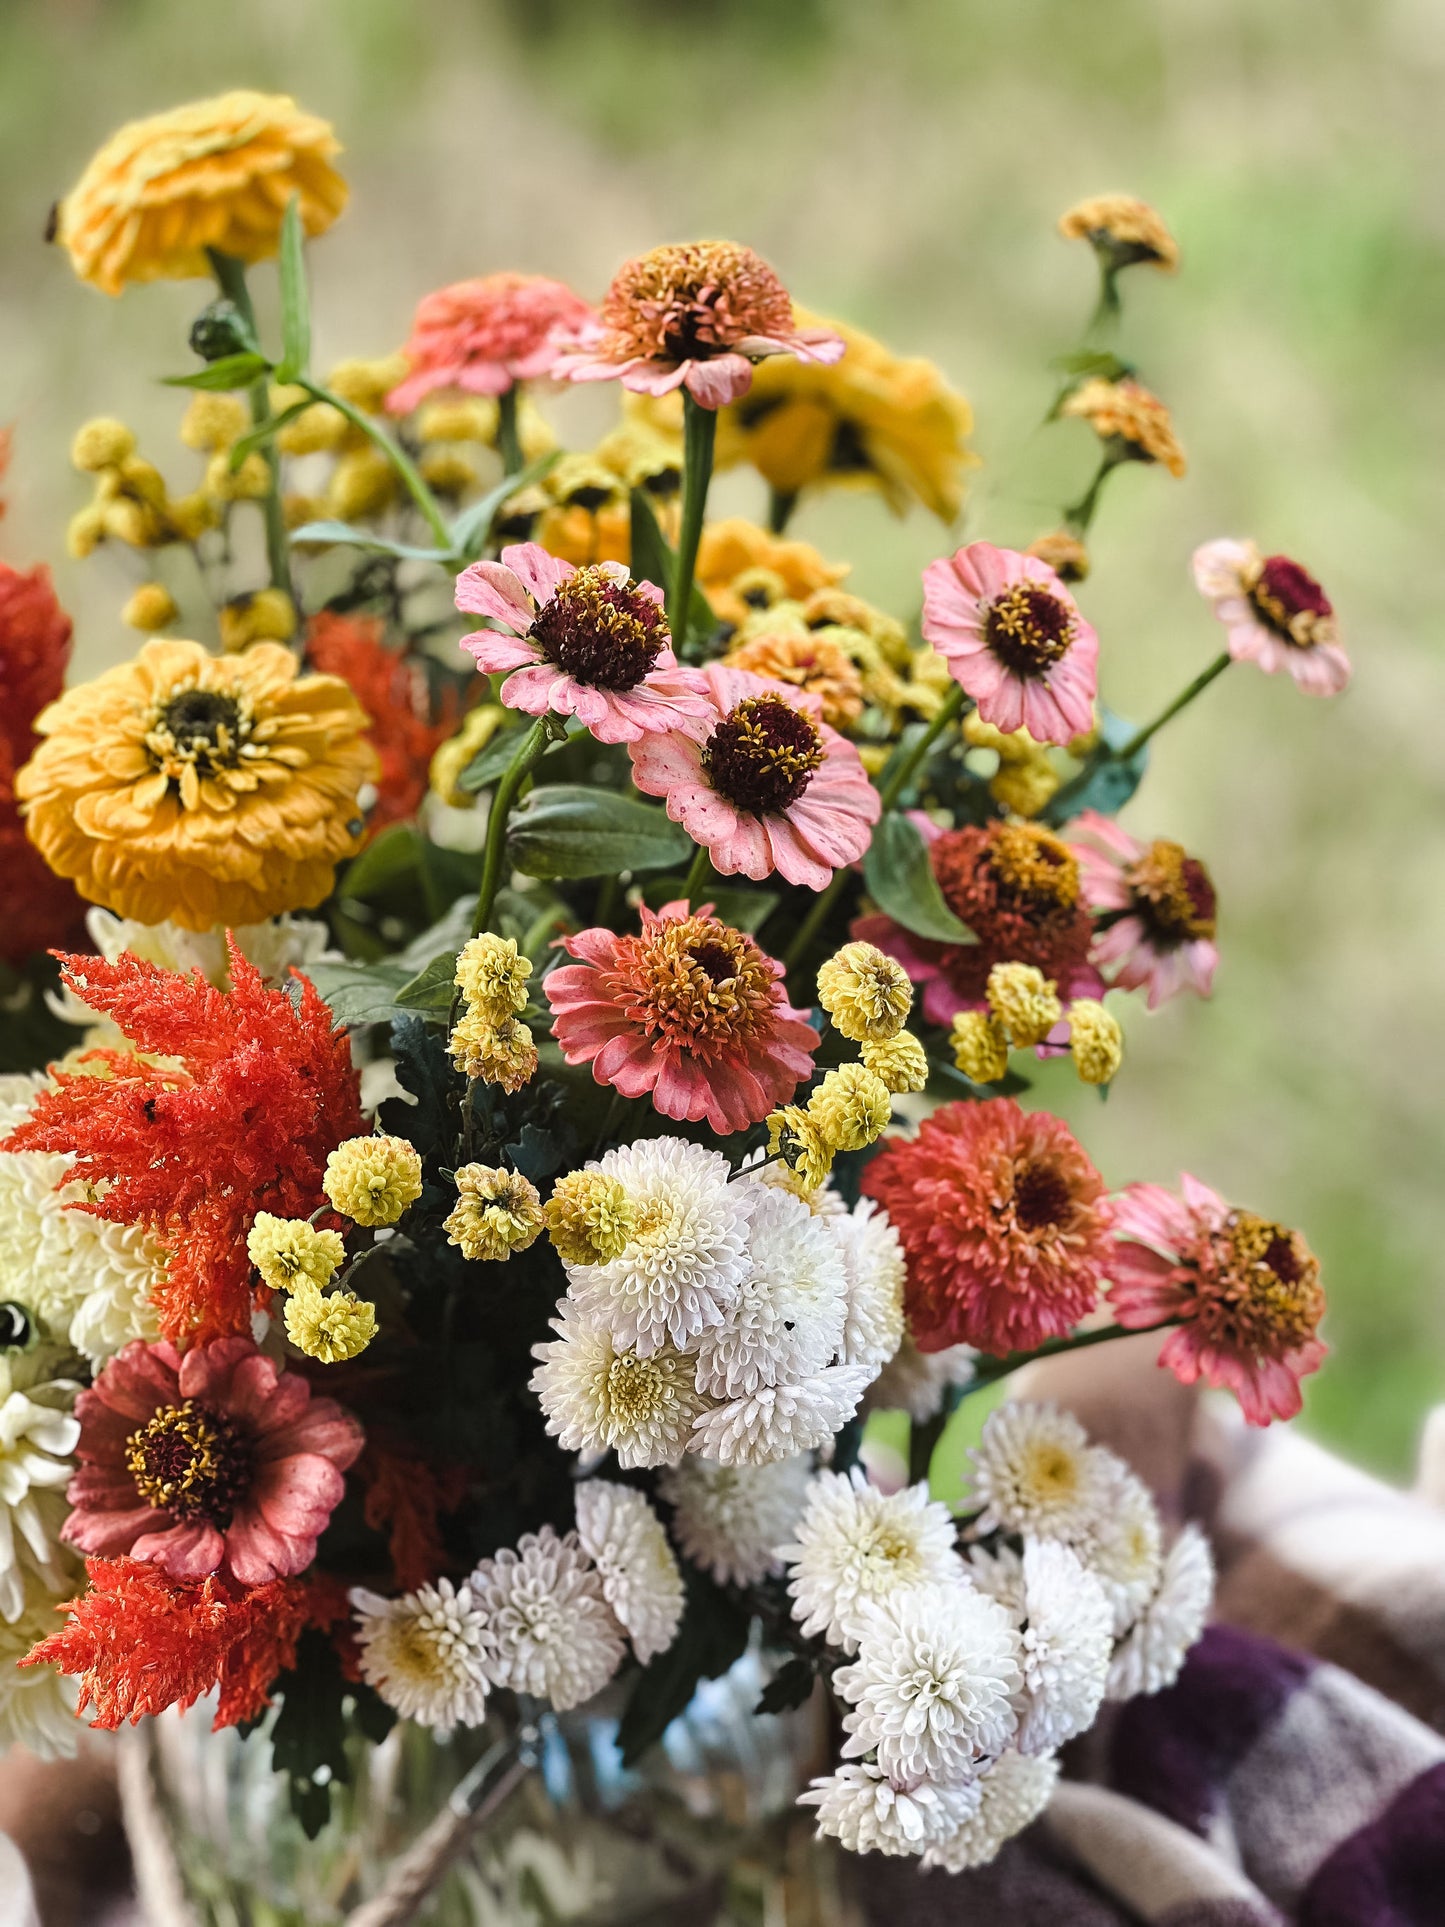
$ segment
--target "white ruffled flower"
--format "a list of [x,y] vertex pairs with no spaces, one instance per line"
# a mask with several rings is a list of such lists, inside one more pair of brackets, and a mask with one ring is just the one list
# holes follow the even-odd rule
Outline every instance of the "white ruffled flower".
[[859,1607],[855,1618],[858,1658],[833,1674],[833,1689],[851,1705],[843,1723],[849,1734],[842,1751],[848,1758],[876,1751],[879,1770],[902,1782],[967,1780],[1011,1742],[1018,1722],[1013,1701],[1022,1686],[1019,1639],[1007,1613],[994,1601],[964,1584],[922,1587]]
[[843,1256],[847,1288],[846,1319],[840,1355],[844,1363],[882,1368],[895,1357],[903,1340],[906,1266],[900,1241],[886,1214],[872,1200],[862,1199],[850,1214],[828,1220]]
[[927,1848],[922,1866],[958,1873],[990,1863],[1007,1841],[1024,1830],[1046,1810],[1059,1776],[1058,1760],[1050,1755],[1025,1755],[1012,1751],[1004,1753],[978,1781],[980,1799],[977,1809],[964,1820],[949,1840]]
[[761,1185],[785,1191],[801,1200],[814,1215],[832,1218],[848,1214],[848,1207],[829,1178],[810,1190],[803,1185],[796,1172],[783,1161],[762,1162],[767,1153],[760,1148],[746,1157],[739,1168]]
[[1028,1540],[1021,1561],[1023,1584],[1021,1642],[1023,1657],[1024,1690],[1019,1702],[1020,1722],[1015,1744],[1022,1754],[1049,1753],[1092,1725],[1103,1698],[1113,1647],[1113,1613],[1102,1586],[1073,1550],[1059,1541]]
[[1214,1565],[1208,1542],[1197,1525],[1186,1525],[1164,1560],[1158,1589],[1116,1650],[1108,1678],[1107,1698],[1120,1700],[1161,1691],[1177,1679],[1186,1655],[1204,1629],[1214,1592]]
[[697,1345],[697,1378],[701,1390],[720,1398],[736,1398],[757,1392],[761,1387],[805,1378],[827,1366],[837,1353],[844,1331],[848,1288],[843,1259],[829,1221],[813,1216],[802,1202],[781,1189],[760,1192],[748,1236],[749,1267],[722,1322],[703,1334]]
[[609,1151],[589,1167],[619,1181],[638,1218],[638,1229],[621,1254],[602,1265],[569,1265],[572,1299],[587,1322],[610,1332],[618,1344],[646,1357],[668,1342],[689,1350],[703,1332],[722,1324],[750,1267],[747,1250],[751,1217],[762,1192],[749,1182],[729,1182],[730,1168],[720,1153],[671,1137],[647,1139]]
[[692,1449],[725,1465],[760,1464],[823,1448],[854,1413],[872,1374],[868,1367],[832,1366],[799,1382],[761,1389],[752,1395],[720,1405],[695,1421]]
[[984,1424],[979,1445],[971,1450],[973,1503],[981,1509],[978,1531],[1004,1530],[1080,1543],[1092,1532],[1112,1494],[1108,1462],[1112,1456],[1093,1449],[1076,1417],[1048,1403],[1006,1402],[989,1415]]
[[78,1386],[68,1381],[55,1380],[20,1388],[17,1370],[0,1358],[0,1618],[12,1623],[20,1618],[35,1580],[54,1593],[66,1584],[67,1570],[58,1535],[68,1510],[63,1493],[75,1469],[72,1458],[81,1430],[70,1409]]
[[141,1226],[113,1224],[93,1218],[95,1233],[90,1249],[92,1287],[79,1302],[70,1322],[69,1343],[86,1357],[93,1371],[98,1372],[104,1363],[136,1338],[154,1342],[161,1336],[154,1295],[165,1276],[165,1255],[152,1236]]
[[549,1431],[567,1452],[588,1453],[616,1452],[620,1467],[631,1469],[675,1463],[688,1448],[694,1422],[708,1403],[696,1390],[694,1362],[669,1345],[642,1357],[617,1343],[611,1334],[582,1323],[569,1301],[563,1301],[561,1318],[551,1321],[557,1337],[532,1348],[539,1365],[528,1384],[541,1403]]
[[977,1545],[969,1547],[964,1554],[965,1575],[980,1590],[1003,1605],[1017,1621],[1023,1618],[1025,1583],[1022,1554],[1006,1543],[997,1543],[992,1550]]
[[812,1476],[806,1455],[761,1465],[726,1466],[692,1455],[659,1476],[658,1490],[673,1508],[672,1531],[684,1555],[720,1585],[748,1586],[781,1569],[776,1549],[796,1526]]
[[685,1595],[681,1573],[662,1524],[643,1492],[611,1482],[591,1479],[578,1485],[574,1496],[578,1539],[600,1574],[604,1596],[632,1642],[637,1659],[644,1664],[671,1645],[681,1622]]
[[848,1652],[856,1651],[855,1619],[860,1606],[921,1585],[949,1585],[960,1580],[964,1570],[955,1548],[955,1524],[946,1506],[930,1499],[924,1482],[887,1496],[870,1485],[856,1467],[848,1474],[821,1471],[814,1480],[793,1542],[779,1547],[779,1555],[792,1569],[789,1585],[793,1616],[806,1636],[822,1633],[829,1643]]
[[978,1808],[981,1797],[976,1781],[942,1786],[926,1781],[896,1783],[872,1763],[844,1763],[830,1776],[813,1780],[809,1789],[800,1795],[797,1804],[817,1807],[819,1833],[838,1839],[845,1849],[859,1854],[874,1851],[893,1856],[919,1855],[928,1847],[954,1838],[962,1825]]
[[53,1608],[55,1601],[41,1598],[34,1600],[12,1624],[0,1623],[0,1754],[12,1745],[22,1745],[40,1759],[74,1755],[82,1726],[75,1716],[77,1681],[63,1676],[55,1664],[21,1668],[19,1663],[37,1641],[56,1631],[62,1623]]
[[967,1345],[956,1345],[934,1353],[920,1353],[906,1329],[899,1346],[868,1391],[864,1403],[864,1410],[904,1410],[915,1423],[924,1423],[941,1412],[948,1388],[968,1386],[976,1375],[977,1350]]
[[444,1578],[391,1600],[359,1588],[351,1592],[361,1675],[388,1705],[404,1717],[445,1734],[456,1725],[476,1726],[483,1721],[490,1684],[486,1663],[488,1643],[486,1619],[467,1584],[456,1587]]
[[1106,1481],[1106,1500],[1088,1530],[1075,1544],[1082,1559],[1101,1582],[1112,1607],[1116,1636],[1125,1633],[1150,1601],[1159,1583],[1162,1564],[1162,1526],[1157,1507],[1147,1487],[1116,1455],[1104,1448],[1091,1448]]
[[486,1620],[489,1648],[487,1671],[494,1684],[545,1699],[560,1713],[593,1697],[615,1675],[626,1653],[621,1628],[605,1597],[601,1576],[591,1565],[574,1532],[560,1538],[549,1525],[523,1536],[516,1549],[506,1549],[480,1563],[468,1582]]

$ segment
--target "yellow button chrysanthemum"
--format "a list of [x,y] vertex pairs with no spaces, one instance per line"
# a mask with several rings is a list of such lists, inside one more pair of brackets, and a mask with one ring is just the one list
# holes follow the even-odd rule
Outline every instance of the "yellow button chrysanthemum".
[[893,1095],[925,1090],[929,1076],[929,1064],[926,1050],[920,1039],[906,1029],[900,1029],[894,1036],[884,1039],[863,1041],[860,1052],[863,1064]]
[[469,1260],[498,1261],[530,1246],[542,1232],[545,1223],[540,1197],[534,1185],[522,1173],[476,1163],[461,1166],[454,1175],[459,1199],[444,1223],[451,1243],[459,1247]]
[[949,1039],[957,1068],[973,1081],[982,1084],[997,1082],[1008,1074],[1009,1040],[1002,1026],[989,1011],[963,1010],[954,1017]]
[[990,1009],[1015,1047],[1027,1048],[1041,1044],[1063,1015],[1055,984],[1036,967],[1018,962],[994,964],[987,980],[986,993]]
[[345,1259],[344,1240],[335,1231],[318,1229],[305,1219],[284,1219],[266,1212],[257,1213],[247,1237],[247,1254],[267,1286],[282,1292],[310,1287],[318,1290],[328,1284]]
[[422,1169],[419,1154],[407,1140],[377,1133],[348,1140],[329,1153],[323,1183],[325,1194],[335,1209],[362,1226],[373,1227],[393,1225],[422,1193]]
[[862,1150],[877,1140],[890,1123],[891,1101],[888,1089],[874,1073],[861,1064],[845,1064],[829,1071],[810,1099],[807,1108],[830,1152]]
[[1078,999],[1070,1006],[1070,1049],[1077,1073],[1083,1082],[1097,1086],[1105,1085],[1112,1081],[1123,1060],[1123,1034],[1118,1020],[1101,1002],[1091,999]]
[[458,954],[454,980],[472,1013],[496,1026],[519,1014],[526,1007],[529,981],[533,967],[530,959],[520,955],[515,939],[505,939],[493,933],[483,933],[470,939]]
[[868,942],[853,941],[844,945],[818,969],[817,982],[818,999],[840,1033],[851,1041],[880,1040],[896,1035],[907,1019],[912,1005],[912,984],[904,968],[895,959]]
[[369,1345],[377,1330],[375,1307],[346,1289],[325,1296],[312,1285],[298,1288],[285,1302],[284,1322],[288,1340],[307,1356],[323,1363],[340,1363],[355,1357]]
[[551,1242],[565,1264],[600,1265],[620,1255],[637,1230],[638,1215],[621,1182],[599,1169],[582,1169],[559,1178],[543,1210]]

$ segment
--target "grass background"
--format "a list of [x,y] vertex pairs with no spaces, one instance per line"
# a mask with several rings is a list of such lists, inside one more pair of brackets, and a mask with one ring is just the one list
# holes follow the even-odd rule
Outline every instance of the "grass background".
[[[338,125],[354,194],[348,217],[312,252],[320,361],[395,346],[419,294],[443,281],[504,266],[555,272],[596,296],[621,257],[662,240],[723,233],[758,246],[803,300],[939,361],[975,405],[983,466],[966,513],[967,534],[1026,541],[1077,492],[1094,452],[1081,426],[1040,430],[1052,357],[1073,345],[1093,297],[1091,260],[1052,232],[1057,212],[1083,194],[1119,187],[1164,210],[1185,251],[1179,279],[1134,273],[1122,345],[1171,404],[1192,465],[1184,482],[1136,469],[1115,478],[1098,528],[1085,608],[1103,636],[1103,687],[1114,708],[1143,719],[1210,658],[1220,639],[1187,577],[1191,548],[1216,533],[1250,534],[1315,566],[1339,608],[1358,677],[1346,699],[1326,705],[1239,668],[1169,730],[1127,825],[1177,837],[1208,858],[1220,891],[1223,959],[1214,1000],[1129,1012],[1129,1062],[1107,1106],[1060,1074],[1037,1093],[1071,1120],[1112,1182],[1193,1170],[1241,1202],[1304,1229],[1323,1260],[1333,1357],[1309,1386],[1306,1424],[1360,1460],[1403,1477],[1426,1406],[1445,1396],[1440,1077],[1445,1057],[1445,878],[1442,467],[1445,12],[1430,0],[1010,0],[787,0],[264,0],[204,9],[178,0],[4,0],[0,23],[0,417],[17,429],[4,554],[52,560],[88,672],[132,649],[117,613],[129,587],[111,558],[65,562],[61,529],[84,493],[65,456],[74,425],[101,410],[133,421],[149,454],[171,468],[179,402],[150,379],[180,367],[199,288],[164,284],[113,302],[81,286],[40,238],[47,208],[119,121],[236,84],[288,91]],[[952,543],[923,513],[895,523],[873,499],[838,497],[804,507],[796,531],[854,563],[854,587],[906,615],[916,606],[918,569]],[[567,398],[555,412],[565,436],[595,426],[596,396]],[[760,512],[761,493],[730,477],[722,505]]]

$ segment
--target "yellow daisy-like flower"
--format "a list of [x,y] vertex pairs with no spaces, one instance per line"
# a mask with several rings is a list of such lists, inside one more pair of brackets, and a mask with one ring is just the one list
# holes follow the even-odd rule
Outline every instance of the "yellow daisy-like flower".
[[531,1181],[516,1171],[474,1163],[460,1167],[455,1174],[459,1200],[444,1223],[451,1243],[459,1247],[469,1260],[498,1261],[530,1246],[544,1230],[544,1217],[539,1194]]
[[855,940],[844,945],[818,969],[817,982],[818,999],[840,1033],[851,1041],[880,1040],[897,1035],[908,1018],[913,1000],[912,984],[902,965],[872,944]]
[[1123,1056],[1123,1033],[1117,1018],[1099,1001],[1092,999],[1078,999],[1070,1006],[1070,1050],[1078,1076],[1086,1084],[1101,1086],[1110,1083],[1121,1065]]
[[331,163],[341,148],[329,123],[301,111],[290,98],[239,90],[123,125],[92,159],[76,186],[55,211],[55,239],[68,251],[78,276],[114,296],[129,282],[208,275],[207,248],[253,263],[276,253],[285,207],[298,195],[305,233],[314,237],[330,226],[346,206],[347,186]]
[[1036,967],[1018,962],[1001,962],[992,967],[987,980],[986,995],[990,1009],[1014,1046],[1027,1049],[1042,1042],[1063,1015],[1055,984]]
[[274,643],[257,644],[239,656],[214,658],[194,641],[159,639],[148,642],[135,659],[65,693],[39,715],[35,726],[44,740],[15,782],[30,838],[55,873],[73,880],[82,896],[147,925],[172,920],[194,931],[252,923],[322,902],[331,889],[335,864],[356,852],[362,827],[357,792],[378,773],[377,756],[363,737],[370,721],[343,680],[330,676],[299,676],[293,653]]
[[891,1098],[887,1086],[862,1063],[852,1063],[830,1070],[808,1102],[808,1111],[830,1152],[862,1150],[877,1140],[891,1121]]
[[928,1083],[929,1065],[926,1050],[920,1039],[905,1028],[888,1038],[863,1041],[860,1052],[863,1065],[894,1095],[923,1091]]
[[1142,262],[1168,273],[1177,270],[1180,249],[1157,211],[1145,201],[1123,194],[1108,194],[1086,198],[1066,211],[1059,221],[1059,232],[1066,238],[1086,238],[1113,271]]
[[1074,390],[1060,405],[1060,414],[1087,421],[1099,438],[1127,459],[1159,463],[1176,479],[1185,475],[1187,464],[1166,404],[1145,387],[1128,376],[1115,381],[1093,376]]
[[699,548],[697,579],[719,620],[739,628],[760,611],[784,601],[804,602],[817,592],[833,588],[849,574],[849,565],[830,563],[809,543],[776,537],[743,518],[728,518],[705,527]]
[[309,1283],[295,1290],[285,1303],[283,1317],[288,1340],[305,1355],[325,1364],[340,1363],[355,1357],[369,1345],[377,1330],[375,1307],[346,1289],[325,1296]]
[[318,1229],[303,1219],[284,1219],[259,1211],[249,1231],[247,1241],[248,1256],[267,1286],[279,1291],[299,1290],[307,1286],[317,1289],[327,1286],[345,1258],[343,1238],[335,1231]]
[[348,1139],[329,1154],[323,1180],[325,1195],[338,1212],[365,1227],[393,1225],[422,1193],[422,1162],[414,1146],[402,1138],[381,1134]]
[[637,1231],[638,1214],[620,1181],[599,1169],[584,1169],[563,1176],[556,1183],[543,1211],[551,1242],[565,1264],[601,1265],[620,1255]]
[[1002,1026],[989,1011],[965,1010],[956,1014],[951,1027],[949,1041],[957,1068],[977,1084],[997,1083],[1008,1074],[1009,1040]]

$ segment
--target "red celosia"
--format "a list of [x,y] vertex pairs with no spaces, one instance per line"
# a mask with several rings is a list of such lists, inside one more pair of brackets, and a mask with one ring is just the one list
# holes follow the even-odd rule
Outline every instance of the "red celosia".
[[296,1003],[281,989],[272,989],[229,938],[231,990],[223,994],[199,975],[168,972],[127,953],[113,963],[78,955],[63,958],[63,981],[92,1009],[115,1020],[138,1051],[180,1061],[181,1069],[159,1069],[123,1052],[102,1052],[106,1075],[60,1072],[2,1148],[75,1152],[74,1176],[98,1188],[91,1202],[74,1207],[117,1222],[148,1225],[167,1252],[166,1277],[156,1296],[163,1332],[175,1340],[248,1332],[252,1298],[245,1236],[258,1211],[303,1218],[323,1204],[322,1177],[330,1150],[365,1129],[347,1039],[307,979]]
[[414,815],[427,789],[430,760],[437,747],[456,731],[459,709],[456,692],[448,687],[434,703],[423,666],[384,646],[380,622],[322,611],[308,625],[306,652],[309,665],[319,672],[338,676],[347,683],[372,722],[366,735],[379,756],[378,799],[368,816],[368,834]]
[[458,1467],[435,1471],[425,1460],[405,1450],[370,1438],[356,1469],[365,1487],[364,1516],[367,1525],[386,1534],[397,1590],[409,1592],[433,1581],[447,1570],[448,1561],[438,1525],[439,1514],[454,1510],[464,1496],[465,1476]]

